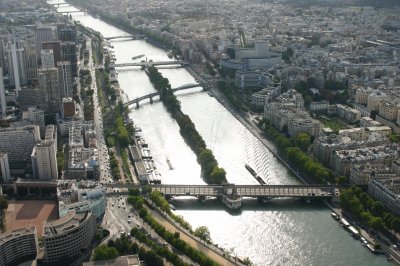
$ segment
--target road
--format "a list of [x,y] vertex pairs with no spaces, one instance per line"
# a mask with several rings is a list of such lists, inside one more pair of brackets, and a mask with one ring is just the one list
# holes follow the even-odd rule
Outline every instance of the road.
[[87,41],[87,48],[89,51],[89,61],[88,65],[92,78],[92,83],[91,85],[94,91],[93,97],[94,109],[94,128],[96,133],[98,149],[98,153],[100,174],[100,183],[109,183],[113,182],[110,165],[109,164],[109,159],[108,150],[105,141],[103,127],[103,119],[100,105],[98,99],[98,90],[96,82],[95,69],[96,65],[95,67],[92,57],[91,41]]

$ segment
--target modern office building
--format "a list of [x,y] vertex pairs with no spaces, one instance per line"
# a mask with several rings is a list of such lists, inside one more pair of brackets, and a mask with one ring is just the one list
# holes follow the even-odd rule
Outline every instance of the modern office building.
[[57,63],[57,64],[59,79],[59,89],[61,94],[61,98],[72,97],[72,79],[71,66],[70,62],[66,61],[61,61]]
[[23,228],[2,234],[0,234],[0,266],[16,265],[21,262],[31,259],[35,259],[37,255],[38,240],[36,234],[36,227],[30,228]]
[[29,121],[38,126],[39,125],[41,138],[44,138],[45,136],[45,122],[44,111],[35,107],[28,107],[29,119]]
[[41,107],[45,110],[50,113],[55,113],[61,111],[61,107],[62,99],[59,87],[58,73],[58,69],[53,67],[54,68],[41,69],[38,71],[39,87],[41,91],[42,99],[42,103]]
[[27,81],[26,60],[25,50],[22,42],[17,41],[14,39],[8,43],[8,68],[9,84],[14,87],[15,85],[17,96],[21,85],[26,85]]
[[49,49],[42,49],[41,52],[41,56],[42,68],[50,68],[54,67],[55,63],[54,64],[54,59],[53,50]]
[[42,49],[49,49],[53,50],[54,62],[54,67],[57,67],[57,62],[58,62],[62,61],[61,52],[61,42],[57,41],[50,41],[48,42],[43,42],[42,45]]
[[2,68],[0,66],[0,99],[1,111],[1,115],[4,117],[6,117],[6,101],[5,90],[4,85],[3,72]]
[[26,68],[27,80],[28,84],[31,83],[37,78],[37,70],[38,68],[36,54],[36,48],[34,44],[30,43],[25,43],[25,50],[26,64]]
[[71,71],[72,77],[77,77],[78,75],[77,69],[78,69],[77,65],[78,59],[77,54],[77,50],[76,43],[74,42],[64,42],[62,43],[61,44],[61,52],[62,60],[65,61],[69,61],[71,65]]
[[11,178],[9,164],[8,159],[8,155],[5,153],[0,153],[0,178],[3,182],[7,182],[12,180]]
[[94,215],[90,212],[80,213],[73,211],[55,221],[46,223],[44,227],[43,243],[44,255],[44,260],[48,263],[53,263],[59,261],[64,258],[70,258],[77,257],[82,254],[82,252],[90,247],[90,244],[96,233],[96,223]]
[[34,31],[35,42],[36,48],[36,53],[37,59],[39,59],[41,54],[41,50],[43,49],[42,44],[44,42],[48,42],[54,40],[53,32],[52,28],[48,27],[44,27],[38,26]]

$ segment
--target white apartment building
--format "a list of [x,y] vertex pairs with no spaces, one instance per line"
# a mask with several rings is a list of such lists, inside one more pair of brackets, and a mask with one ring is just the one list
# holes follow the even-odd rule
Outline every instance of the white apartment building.
[[5,153],[0,153],[0,172],[1,176],[0,177],[3,182],[11,181],[12,180],[11,178],[9,164],[8,159],[8,155]]
[[388,99],[384,99],[386,100],[383,100],[379,109],[379,115],[384,118],[390,121],[396,121],[398,117],[398,115],[400,108],[400,104],[399,99],[392,100]]
[[51,49],[43,49],[45,50],[41,50],[41,56],[42,68],[50,68],[54,67],[54,57],[53,50]]
[[56,155],[57,151],[56,132],[54,125],[50,125],[46,127],[46,133],[45,140],[41,142],[37,143],[33,150],[31,158],[32,158],[32,164],[34,176],[37,179],[57,179],[58,175],[57,162]]
[[370,110],[379,110],[384,100],[385,100],[389,97],[386,94],[379,91],[374,91],[368,95],[367,108]]
[[361,118],[361,112],[348,106],[343,105],[341,104],[337,104],[338,115],[343,118],[352,123],[354,123],[360,120]]

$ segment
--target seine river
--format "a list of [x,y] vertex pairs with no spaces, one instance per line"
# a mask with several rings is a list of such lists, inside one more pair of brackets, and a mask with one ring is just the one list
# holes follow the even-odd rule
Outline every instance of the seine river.
[[[240,214],[230,214],[218,200],[201,203],[193,198],[175,200],[176,213],[183,216],[195,228],[204,224],[209,228],[213,242],[240,257],[249,257],[255,265],[389,265],[384,256],[374,256],[358,241],[353,239],[330,215],[330,210],[320,202],[308,203],[301,200],[291,199],[276,199],[264,204],[254,200],[245,200]],[[178,92],[183,112],[189,115],[206,142],[207,146],[212,149],[220,165],[226,169],[228,182],[239,184],[258,184],[243,166],[247,163],[252,166],[264,179],[269,184],[296,184],[300,182],[292,177],[286,168],[239,122],[214,98],[199,89],[194,89]],[[203,184],[200,174],[200,167],[193,152],[181,137],[178,126],[160,102],[150,103],[143,102],[139,109],[132,109],[130,116],[141,129],[143,136],[148,144],[158,169],[162,176],[162,184]],[[167,52],[156,47],[142,40],[125,40],[119,39],[112,42],[118,63],[132,62],[132,56],[145,54],[148,59],[156,60],[168,60]],[[118,78],[125,97],[132,99],[155,91],[145,73],[138,68],[118,68]],[[73,13],[72,17],[86,26],[98,31],[106,37],[122,35],[126,33],[99,19],[83,13]],[[169,79],[173,88],[196,81],[184,68],[159,68],[163,75]],[[58,11],[77,10],[70,6],[61,6]],[[167,158],[172,163],[173,170],[168,169]]]

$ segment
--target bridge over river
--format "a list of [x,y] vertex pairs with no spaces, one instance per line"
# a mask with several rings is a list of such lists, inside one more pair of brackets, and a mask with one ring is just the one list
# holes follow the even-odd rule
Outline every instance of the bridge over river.
[[[205,197],[209,196],[214,197],[221,197],[223,202],[230,208],[236,209],[241,207],[242,197],[249,197],[265,199],[267,198],[288,197],[311,199],[328,199],[338,195],[338,187],[326,185],[237,185],[233,184],[215,185],[175,185],[155,184],[153,185],[145,185],[151,187],[153,191],[158,191],[165,196],[186,196]],[[106,187],[113,187],[114,189],[123,188],[128,189],[133,188],[142,189],[144,185],[124,184],[107,184]]]
[[[129,106],[133,104],[136,104],[137,109],[139,106],[139,102],[144,100],[146,99],[150,99],[151,104],[153,101],[153,97],[159,96],[160,94],[160,92],[154,92],[134,99],[124,103],[123,105],[125,106]],[[196,84],[187,84],[180,86],[176,88],[171,89],[172,92],[194,88],[199,87],[203,87],[207,84],[200,84],[194,83]]]

